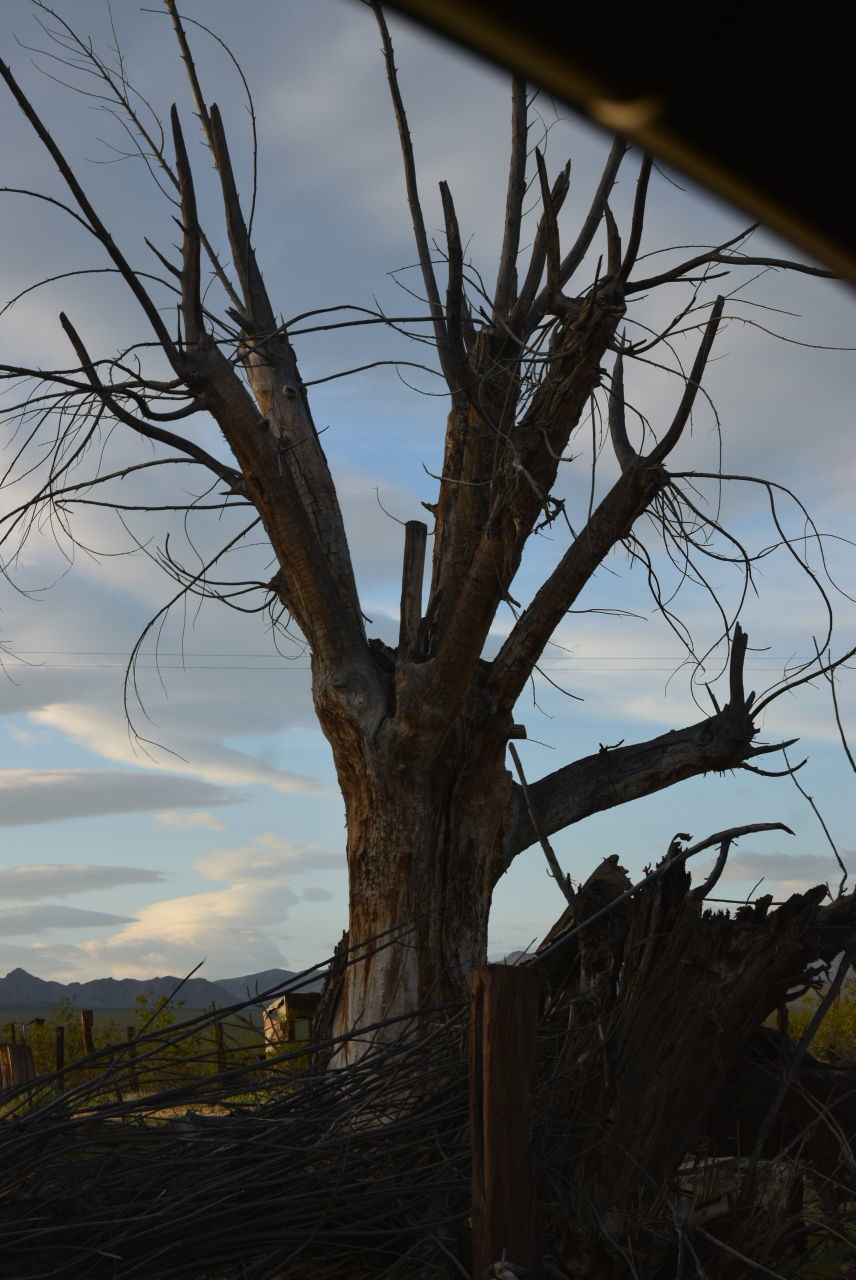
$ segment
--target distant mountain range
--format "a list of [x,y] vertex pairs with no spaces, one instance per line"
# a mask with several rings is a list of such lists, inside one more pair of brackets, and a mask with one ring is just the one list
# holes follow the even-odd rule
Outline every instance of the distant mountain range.
[[[40,1007],[55,1008],[62,998],[72,1000],[77,1009],[132,1008],[139,995],[170,996],[176,992],[176,1000],[183,1000],[186,1008],[195,1010],[205,1008],[213,1003],[221,1007],[237,1003],[284,984],[296,975],[290,970],[272,969],[248,975],[211,981],[199,978],[191,978],[184,982],[179,977],[167,976],[142,980],[104,978],[83,983],[73,982],[67,984],[40,979],[17,967],[0,980],[0,1008]],[[318,989],[320,980],[303,989]]]

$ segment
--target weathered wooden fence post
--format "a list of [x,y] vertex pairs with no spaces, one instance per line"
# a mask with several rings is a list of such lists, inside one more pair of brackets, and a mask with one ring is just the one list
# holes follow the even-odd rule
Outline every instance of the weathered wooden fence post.
[[65,1026],[61,1024],[56,1026],[55,1035],[55,1067],[57,1075],[56,1092],[58,1097],[64,1093],[65,1087],[64,1071],[65,1065]]
[[224,1072],[227,1068],[227,1063],[224,1040],[223,1026],[221,1020],[216,1020],[213,1025],[213,1032],[215,1047],[217,1070],[219,1072]]
[[92,1033],[93,1017],[93,1010],[82,1009],[80,1012],[81,1030],[85,1055],[94,1052],[94,1045]]
[[36,1073],[31,1051],[25,1040],[0,1044],[0,1088],[15,1088],[20,1085],[25,1084],[36,1079]]
[[135,1061],[136,1057],[136,1028],[133,1024],[126,1027],[126,1040],[128,1044],[128,1055],[130,1060],[130,1064],[128,1072],[128,1080],[131,1091],[135,1093],[139,1091],[139,1084]]
[[477,969],[471,974],[470,1079],[470,1123],[472,1162],[473,1277],[482,1280],[491,1264],[505,1260],[525,1268],[527,1280],[539,1280],[541,1273],[536,1180],[530,1145],[529,1119],[539,1007],[539,977],[533,969],[494,964]]

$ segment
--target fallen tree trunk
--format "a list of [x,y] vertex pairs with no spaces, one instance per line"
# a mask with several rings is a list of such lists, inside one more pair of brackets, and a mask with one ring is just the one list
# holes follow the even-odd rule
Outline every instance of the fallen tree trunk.
[[[538,1118],[548,1229],[563,1267],[573,1276],[673,1275],[674,1253],[698,1227],[690,1215],[676,1212],[675,1188],[678,1169],[702,1135],[709,1112],[727,1113],[734,1100],[724,1082],[735,1081],[741,1056],[766,1018],[806,981],[807,970],[819,961],[827,964],[856,940],[856,897],[849,894],[824,907],[824,885],[794,896],[773,911],[768,897],[738,911],[736,918],[705,908],[703,895],[712,885],[693,890],[684,849],[676,838],[660,866],[634,892],[616,857],[607,859],[584,884],[533,960],[543,970],[549,993],[543,1036]],[[698,1255],[710,1254],[713,1274],[718,1250],[729,1246],[729,1227],[717,1227],[718,1245],[705,1233],[690,1243]],[[774,1130],[783,1151],[802,1113],[794,1110],[794,1123]],[[784,1098],[792,1111],[799,1080]],[[737,1275],[735,1258],[728,1254],[729,1275]],[[768,1086],[767,1103],[776,1091]]]

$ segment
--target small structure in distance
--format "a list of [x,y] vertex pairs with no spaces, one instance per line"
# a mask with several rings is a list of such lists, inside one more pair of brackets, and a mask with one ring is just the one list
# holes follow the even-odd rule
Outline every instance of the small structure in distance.
[[286,1046],[309,1041],[311,1037],[312,1021],[321,993],[304,991],[285,994],[265,1007],[263,1015],[263,1029],[266,1057],[278,1056]]

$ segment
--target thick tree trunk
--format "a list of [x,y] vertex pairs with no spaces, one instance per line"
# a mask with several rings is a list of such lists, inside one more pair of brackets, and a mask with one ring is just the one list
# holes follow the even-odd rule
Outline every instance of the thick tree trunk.
[[[346,809],[350,895],[347,961],[327,988],[322,1040],[332,1032],[343,1035],[467,997],[469,974],[485,962],[488,918],[493,888],[516,854],[536,836],[529,808],[505,764],[507,741],[517,734],[508,705],[494,694],[491,663],[480,662],[463,706],[419,648],[418,608],[408,609],[405,583],[400,644],[396,652],[373,640],[366,647],[371,677],[350,678],[347,667],[330,669],[316,659],[313,690],[319,719],[331,744]],[[738,628],[732,651],[732,698],[722,711],[685,731],[591,756],[530,787],[530,798],[546,831],[710,768],[732,767],[752,752],[754,728],[742,687],[742,664],[747,638]],[[347,1061],[357,1057],[371,1038],[364,1035],[343,1053]],[[420,564],[410,542],[405,561]]]
[[[511,731],[510,717],[475,697],[446,732],[412,731],[396,714],[381,716],[375,726],[363,716],[361,730],[339,716],[328,727],[346,807],[350,894],[348,927],[349,963],[339,975],[332,1026],[336,1034],[356,1033],[353,1043],[335,1056],[336,1066],[360,1056],[366,1042],[359,1030],[466,998],[470,973],[486,961],[488,914],[494,885],[505,867],[504,850],[513,815],[514,785],[505,765],[505,747]],[[402,1033],[398,1022],[386,1033],[391,1037]]]

